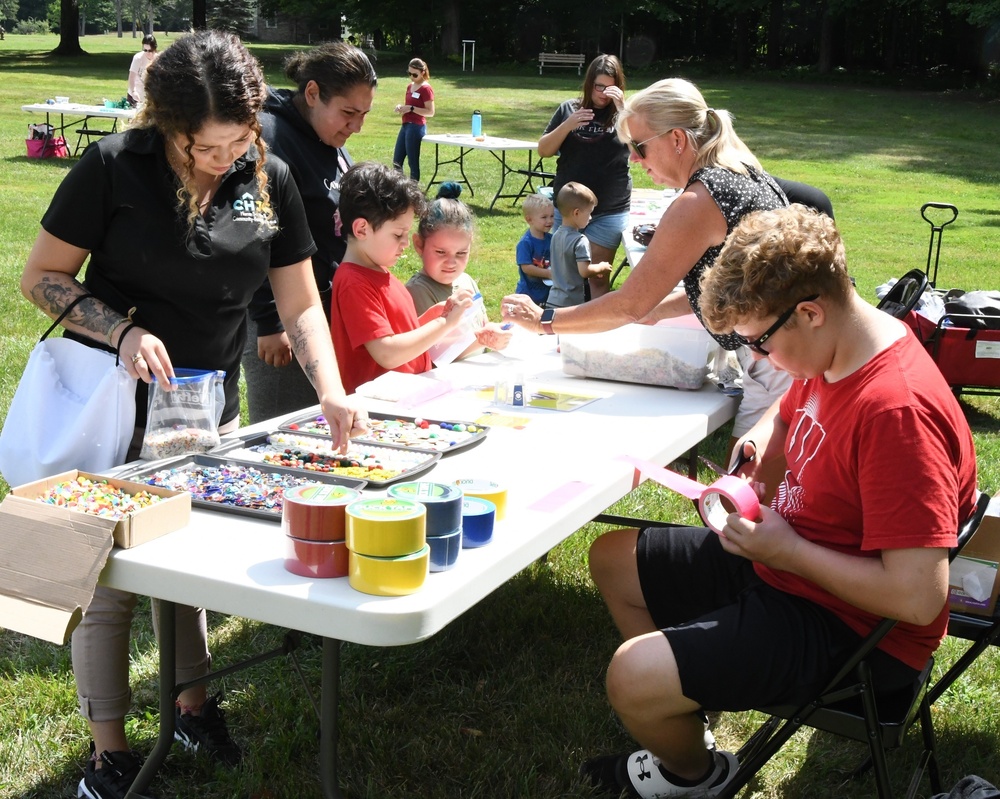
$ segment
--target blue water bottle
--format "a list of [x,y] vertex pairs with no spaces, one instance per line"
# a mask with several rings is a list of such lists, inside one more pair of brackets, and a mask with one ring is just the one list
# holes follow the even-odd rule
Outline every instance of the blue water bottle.
[[472,117],[472,137],[478,137],[482,136],[482,118],[480,110],[474,110]]

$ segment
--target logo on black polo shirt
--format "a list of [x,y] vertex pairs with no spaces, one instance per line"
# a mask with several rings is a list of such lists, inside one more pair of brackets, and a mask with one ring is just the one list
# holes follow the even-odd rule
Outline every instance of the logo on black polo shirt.
[[233,202],[233,222],[244,221],[270,225],[274,224],[273,214],[270,205],[262,199],[255,198],[253,194],[247,192]]

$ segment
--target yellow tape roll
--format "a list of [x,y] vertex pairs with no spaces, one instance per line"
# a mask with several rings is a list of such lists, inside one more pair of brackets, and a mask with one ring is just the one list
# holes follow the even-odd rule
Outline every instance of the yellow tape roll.
[[419,551],[426,544],[426,508],[418,502],[387,497],[357,500],[346,507],[346,540],[348,549],[358,554],[389,558],[403,556]]
[[455,485],[461,488],[465,496],[477,497],[491,501],[496,507],[496,520],[502,520],[506,517],[507,495],[507,490],[497,482],[485,479],[472,478],[455,480]]
[[355,590],[368,594],[379,596],[402,596],[414,593],[422,587],[429,570],[430,547],[425,544],[419,551],[402,557],[390,558],[381,558],[362,555],[349,551],[349,583]]

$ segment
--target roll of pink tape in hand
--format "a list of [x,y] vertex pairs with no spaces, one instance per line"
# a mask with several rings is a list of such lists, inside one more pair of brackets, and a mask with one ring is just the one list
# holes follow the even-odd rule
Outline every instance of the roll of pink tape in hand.
[[631,464],[643,475],[680,494],[698,502],[699,511],[707,526],[721,536],[729,514],[735,512],[746,519],[757,521],[760,517],[759,501],[753,488],[741,478],[727,475],[706,486],[672,471],[636,458],[624,457],[623,460]]

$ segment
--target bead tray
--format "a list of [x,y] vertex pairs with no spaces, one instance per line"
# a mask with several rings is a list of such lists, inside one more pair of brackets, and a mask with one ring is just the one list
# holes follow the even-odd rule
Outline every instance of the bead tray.
[[[398,445],[358,443],[352,442],[345,458],[360,452],[390,460],[402,461],[403,469],[389,477],[382,477],[366,471],[363,476],[316,470],[298,466],[283,466],[301,475],[333,474],[339,477],[354,477],[365,480],[370,488],[383,487],[395,482],[407,479],[432,467],[441,457],[441,453],[425,450],[418,450]],[[248,450],[271,447],[276,452],[289,447],[281,443],[271,443],[271,437],[289,437],[305,442],[305,448],[299,448],[299,454],[315,455],[319,458],[334,457],[331,447],[331,439],[327,436],[311,435],[294,431],[279,431],[251,434],[226,443],[208,453],[229,460],[252,464],[259,468],[272,466],[262,460],[262,455]]]
[[[430,439],[431,434],[417,427],[417,417],[369,412],[369,416],[381,429],[372,430],[372,435],[361,436],[351,441],[383,445],[397,445],[412,450],[422,450],[447,454],[480,443],[489,432],[489,427],[470,422],[447,420],[423,419],[429,425],[437,427],[458,425],[475,428],[475,434],[464,431],[450,435],[446,428],[438,438]],[[286,421],[278,428],[282,431],[314,435],[329,436],[329,429],[320,412],[301,414]],[[381,427],[382,422],[390,423],[389,427]]]
[[[367,481],[316,472],[305,473],[301,470],[261,463],[249,464],[204,454],[190,454],[172,458],[149,462],[127,472],[128,479],[156,486],[160,483],[150,483],[148,479],[158,472],[175,469],[179,473],[191,473],[200,469],[231,468],[242,471],[250,467],[268,475],[276,475],[283,478],[291,478],[297,481],[341,485],[357,490],[364,488]],[[191,502],[194,507],[272,521],[280,523],[282,516],[281,507],[263,508],[247,507],[224,501],[210,500],[191,492]],[[178,485],[177,490],[191,490],[186,486]]]

